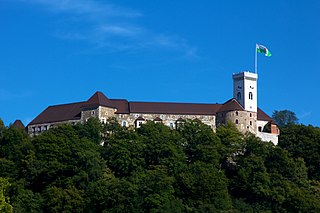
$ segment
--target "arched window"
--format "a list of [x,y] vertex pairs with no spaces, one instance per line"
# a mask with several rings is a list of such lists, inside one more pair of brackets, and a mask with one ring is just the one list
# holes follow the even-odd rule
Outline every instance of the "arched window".
[[238,119],[236,119],[235,123],[238,124]]
[[241,92],[238,92],[237,95],[237,100],[241,100]]
[[252,92],[249,92],[249,99],[252,100],[253,100],[253,96]]

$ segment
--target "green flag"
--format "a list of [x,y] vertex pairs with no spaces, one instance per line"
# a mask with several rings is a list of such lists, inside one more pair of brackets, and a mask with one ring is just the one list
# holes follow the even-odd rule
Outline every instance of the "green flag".
[[256,51],[259,53],[263,53],[266,55],[264,56],[270,57],[271,55],[270,51],[264,46],[259,44],[256,44]]

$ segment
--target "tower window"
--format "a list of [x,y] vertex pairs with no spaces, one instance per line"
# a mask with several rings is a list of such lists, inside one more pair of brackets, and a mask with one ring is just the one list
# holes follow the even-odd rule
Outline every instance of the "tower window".
[[252,126],[252,121],[250,121],[250,126]]
[[238,92],[237,95],[237,100],[241,100],[241,92]]
[[253,96],[252,92],[249,92],[249,99],[252,100],[253,100]]
[[236,111],[236,116],[238,116],[238,111]]
[[239,123],[237,118],[235,122],[237,125]]

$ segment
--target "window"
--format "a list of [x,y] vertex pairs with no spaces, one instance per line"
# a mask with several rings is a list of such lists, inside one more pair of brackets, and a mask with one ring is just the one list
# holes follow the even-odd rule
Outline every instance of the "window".
[[237,125],[239,123],[237,118],[235,122]]
[[91,111],[91,115],[94,115],[96,113],[93,111]]
[[252,126],[252,121],[250,121],[250,126]]
[[127,122],[126,121],[122,121],[122,126],[125,127],[127,126]]
[[253,96],[252,92],[249,92],[249,99],[252,100],[253,100]]
[[48,128],[46,124],[44,127],[44,131],[48,130]]
[[250,113],[250,117],[252,117],[252,113]]
[[259,133],[260,132],[262,132],[262,127],[260,125],[258,128]]
[[41,127],[38,127],[38,132],[41,132]]
[[237,100],[241,100],[241,92],[238,92],[237,95]]
[[236,111],[236,116],[238,116],[238,111]]
[[171,122],[170,122],[169,126],[172,130],[174,128],[174,124]]
[[137,128],[140,128],[143,123],[143,121],[137,121],[137,126],[136,124]]
[[32,127],[32,131],[34,134],[35,130],[35,127]]

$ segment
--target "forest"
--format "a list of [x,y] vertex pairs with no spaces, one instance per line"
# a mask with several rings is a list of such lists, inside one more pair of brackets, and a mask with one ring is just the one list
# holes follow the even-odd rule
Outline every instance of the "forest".
[[282,126],[278,145],[262,141],[253,135],[240,133],[233,124],[221,125],[215,132],[208,126],[198,121],[192,120],[185,121],[174,130],[160,123],[148,122],[137,129],[121,127],[114,118],[103,124],[95,119],[89,119],[86,123],[73,125],[63,125],[49,130],[38,136],[31,137],[22,129],[4,125],[0,119],[0,212],[32,213],[37,212],[51,213],[56,212],[87,212],[91,213],[122,212],[320,212],[320,128],[290,123]]

